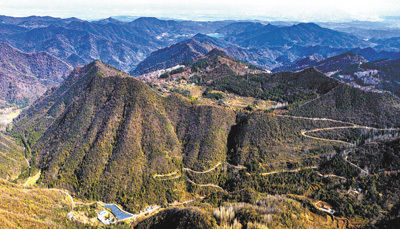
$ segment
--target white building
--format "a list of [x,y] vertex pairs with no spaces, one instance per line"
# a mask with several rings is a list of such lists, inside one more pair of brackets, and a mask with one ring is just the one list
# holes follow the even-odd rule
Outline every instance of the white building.
[[108,212],[108,211],[104,210],[100,212],[99,211],[97,219],[104,224],[107,225],[114,223],[115,223],[114,217]]

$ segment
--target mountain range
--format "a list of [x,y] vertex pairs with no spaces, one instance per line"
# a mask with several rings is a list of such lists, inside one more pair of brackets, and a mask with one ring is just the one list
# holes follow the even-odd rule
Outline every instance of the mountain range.
[[0,43],[0,99],[3,104],[15,104],[25,106],[31,103],[43,94],[44,94],[47,89],[57,86],[66,78],[72,70],[72,67],[68,64],[54,56],[46,52],[30,53],[23,52],[5,43]]
[[225,39],[243,47],[271,48],[289,46],[287,47],[296,46],[328,46],[340,48],[360,47],[368,45],[368,43],[363,41],[352,35],[324,28],[321,27],[314,23],[301,23],[290,26],[276,26],[269,24],[265,25],[254,23],[244,23],[245,25],[239,22],[220,29],[216,32],[223,34]]
[[[274,71],[298,71],[310,67],[314,67],[320,71],[330,76],[357,87],[363,88],[367,90],[385,90],[400,96],[400,91],[399,76],[398,72],[400,59],[398,59],[397,55],[392,55],[392,53],[380,52],[381,56],[377,52],[363,49],[361,50],[356,50],[325,59],[317,56],[312,56],[302,59],[291,65],[275,69]],[[359,53],[362,53],[370,59],[365,58]],[[392,58],[387,58],[379,59],[379,57],[389,57],[388,56]],[[373,55],[374,52],[377,55]]]
[[225,21],[203,22],[176,20],[162,20],[150,17],[118,20],[113,17],[91,22],[75,18],[31,17],[14,18],[0,15],[0,113],[3,118],[0,139],[0,225],[12,228],[50,227],[59,228],[107,227],[154,228],[385,228],[400,223],[400,154],[399,150],[400,122],[400,59],[395,37],[370,39],[322,27],[313,23],[276,23]]
[[269,57],[273,54],[266,50],[256,51],[259,49],[244,49],[225,41],[202,34],[198,34],[191,38],[186,40],[185,40],[166,48],[158,50],[150,54],[151,55],[141,62],[139,64],[135,70],[130,73],[133,75],[139,75],[162,69],[173,67],[177,65],[184,64],[188,65],[205,56],[207,53],[216,48],[224,51],[230,56],[242,61],[264,68],[269,68],[274,62],[269,60]]
[[[64,19],[48,17],[35,17],[17,18],[2,16],[0,27],[0,40],[9,44],[25,52],[33,52],[46,51],[73,66],[86,64],[96,59],[103,61],[127,72],[133,71],[138,67],[137,73],[145,64],[137,65],[153,52],[167,47],[194,36],[198,33],[219,35],[213,40],[219,43],[218,47],[225,46],[230,49],[229,54],[241,59],[269,70],[292,62],[310,55],[317,54],[327,57],[336,55],[357,47],[366,47],[376,45],[376,43],[365,41],[349,34],[321,27],[312,23],[301,23],[289,26],[278,26],[253,22],[239,22],[225,21],[207,22],[162,20],[155,18],[138,18],[130,22],[124,22],[111,18],[91,22],[73,18]],[[379,51],[388,49],[392,51],[397,50],[390,47],[379,45]]]
[[1,40],[10,44],[17,48],[27,52],[31,52],[46,51],[60,58],[74,66],[79,65],[86,64],[96,59],[100,59],[125,71],[130,70],[146,57],[150,52],[174,43],[185,37],[196,34],[198,32],[210,33],[229,22],[215,22],[167,21],[154,18],[139,18],[131,22],[122,22],[111,18],[104,20],[90,22],[81,20],[75,18],[65,19],[46,17],[38,17],[16,18],[3,16],[1,19]]

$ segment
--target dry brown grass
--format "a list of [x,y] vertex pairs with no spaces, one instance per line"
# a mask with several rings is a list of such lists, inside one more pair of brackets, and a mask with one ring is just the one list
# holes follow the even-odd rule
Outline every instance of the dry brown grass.
[[[221,206],[213,210],[213,215],[217,220],[219,228],[227,228],[231,229],[235,228],[250,228],[254,229],[275,228],[345,228],[349,225],[347,219],[342,219],[325,214],[316,214],[305,207],[298,201],[283,195],[266,195],[252,204],[248,203],[225,203]],[[245,222],[239,220],[241,217],[243,220],[243,212],[251,213],[249,221]],[[254,216],[258,216],[256,221]]]
[[25,188],[19,185],[13,184],[4,180],[0,179],[0,225],[4,228],[63,228],[67,226],[68,221],[66,215],[72,209],[72,204],[65,194],[56,190],[37,188],[33,189]]
[[243,109],[247,107],[251,107],[255,110],[267,110],[275,106],[277,102],[266,100],[258,99],[251,97],[241,96],[230,93],[219,91],[215,91],[213,90],[208,93],[219,93],[223,95],[223,99],[217,100],[204,97],[203,94],[206,90],[206,86],[201,86],[194,84],[189,83],[183,79],[176,79],[178,80],[162,81],[151,84],[152,88],[158,91],[162,95],[166,96],[177,90],[182,91],[188,91],[190,95],[189,97],[197,100],[200,104],[216,105],[220,105],[232,108],[233,109]]

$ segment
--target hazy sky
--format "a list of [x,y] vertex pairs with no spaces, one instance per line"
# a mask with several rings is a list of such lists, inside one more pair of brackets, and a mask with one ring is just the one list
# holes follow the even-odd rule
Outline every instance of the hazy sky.
[[396,16],[400,15],[400,0],[239,0],[165,0],[144,0],[140,1],[136,0],[0,0],[0,14],[14,16],[45,15],[63,17],[76,17],[86,19],[94,19],[120,15],[166,17],[188,19],[250,19],[273,20],[321,21],[366,20],[379,20],[381,16]]

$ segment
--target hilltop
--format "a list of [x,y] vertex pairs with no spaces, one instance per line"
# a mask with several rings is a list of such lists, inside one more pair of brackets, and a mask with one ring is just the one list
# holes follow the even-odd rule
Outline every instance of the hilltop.
[[263,67],[268,69],[273,62],[268,59],[272,55],[267,51],[262,51],[254,49],[245,49],[237,46],[225,41],[202,34],[197,34],[191,38],[180,42],[166,48],[158,50],[150,54],[151,55],[138,64],[137,68],[130,73],[133,75],[140,75],[154,71],[173,67],[179,65],[184,65],[189,66],[201,58],[206,58],[206,54],[214,49],[218,49],[235,59],[249,63],[253,65]]
[[[212,49],[204,54],[200,54],[190,60],[186,60],[185,65],[177,65],[173,67],[159,70],[138,76],[138,79],[148,82],[156,82],[173,81],[179,77],[188,79],[196,75],[200,77],[203,82],[211,79],[222,78],[227,76],[238,75],[242,76],[248,74],[267,73],[267,71],[248,63],[236,59],[228,55],[226,51],[217,47]],[[174,58],[169,60],[174,61]]]
[[[101,199],[106,201],[117,200],[130,209],[138,208],[146,204],[167,202],[172,200],[168,193],[174,193],[175,188],[184,189],[185,183],[180,180],[171,184],[158,183],[152,178],[154,174],[166,174],[175,171],[183,166],[195,169],[209,168],[226,157],[226,137],[235,118],[233,111],[219,107],[203,105],[195,105],[180,96],[161,97],[143,83],[98,61],[80,69],[76,70],[58,89],[39,100],[29,109],[23,112],[15,123],[14,128],[21,131],[32,145],[32,150],[37,156],[36,163],[43,172],[42,182],[50,186],[61,186],[73,191],[79,196],[91,199]],[[33,136],[29,129],[43,128]]]
[[385,128],[390,127],[399,127],[400,123],[399,114],[400,116],[400,99],[386,92],[371,92],[362,90],[343,84],[333,89],[328,93],[300,107],[294,109],[291,114],[310,117],[323,117],[346,121],[363,125]]
[[194,38],[180,42],[171,46],[167,48],[161,49],[154,52],[148,57],[143,61],[139,63],[135,71],[131,72],[132,75],[138,75],[151,72],[156,70],[168,68],[184,63],[189,63],[193,62],[202,57],[206,54],[213,49],[217,47],[213,42],[205,41],[198,41],[195,36]]

